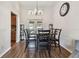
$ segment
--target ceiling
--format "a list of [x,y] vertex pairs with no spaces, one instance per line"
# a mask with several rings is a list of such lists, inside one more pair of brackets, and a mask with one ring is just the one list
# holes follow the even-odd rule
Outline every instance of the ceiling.
[[38,2],[38,8],[39,8],[51,7],[52,5],[52,7],[56,4],[57,0],[56,2],[54,1],[21,1],[19,2],[21,7],[24,8],[28,9],[32,9],[36,7],[37,3]]

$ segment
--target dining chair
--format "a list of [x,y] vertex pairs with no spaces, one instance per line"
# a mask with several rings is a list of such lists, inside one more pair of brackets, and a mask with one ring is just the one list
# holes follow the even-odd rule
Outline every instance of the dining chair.
[[53,24],[49,24],[49,28],[53,28]]
[[49,55],[51,58],[50,50],[51,52],[51,48],[50,39],[50,35],[49,37],[50,33],[50,30],[38,30],[37,41],[38,39],[37,44],[37,49],[39,50],[43,49],[47,49]]
[[49,24],[50,35],[51,34],[53,34],[53,24]]
[[25,51],[28,46],[29,42],[29,36],[28,29],[25,29],[24,31],[26,42],[25,49]]
[[54,31],[52,36],[51,37],[51,45],[52,43],[54,47],[59,47],[60,52],[61,52],[60,43],[60,38],[61,30],[63,29],[53,29],[53,31]]

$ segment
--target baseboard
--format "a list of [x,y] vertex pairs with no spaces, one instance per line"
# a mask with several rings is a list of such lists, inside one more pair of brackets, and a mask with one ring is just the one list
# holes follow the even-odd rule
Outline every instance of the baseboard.
[[73,52],[62,45],[60,46],[62,47],[68,51],[68,52],[72,53]]
[[0,57],[1,57],[11,49],[11,47],[9,48],[0,55]]

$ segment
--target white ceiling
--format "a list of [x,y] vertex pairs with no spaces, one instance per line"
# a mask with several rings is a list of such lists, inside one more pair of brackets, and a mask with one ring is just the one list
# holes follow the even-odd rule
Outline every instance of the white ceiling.
[[[21,7],[24,8],[28,9],[32,9],[36,7],[37,3],[37,1],[22,1],[20,2],[19,2]],[[42,8],[49,7],[53,7],[56,3],[58,1],[54,2],[56,1],[38,1],[38,8]]]

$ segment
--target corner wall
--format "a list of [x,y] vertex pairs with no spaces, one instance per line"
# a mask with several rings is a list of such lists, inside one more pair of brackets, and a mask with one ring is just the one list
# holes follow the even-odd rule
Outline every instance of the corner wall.
[[72,52],[74,48],[73,49],[74,45],[74,40],[77,39],[79,40],[79,2],[78,2],[72,1],[74,2],[69,2],[70,6],[70,7],[69,11],[67,15],[63,17],[61,17],[59,13],[61,5],[65,2],[58,2],[55,7],[54,10],[54,14],[52,15],[54,20],[53,25],[54,23],[54,28],[62,28],[61,40],[59,41],[61,41],[61,45],[67,49],[71,52]]

